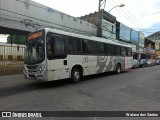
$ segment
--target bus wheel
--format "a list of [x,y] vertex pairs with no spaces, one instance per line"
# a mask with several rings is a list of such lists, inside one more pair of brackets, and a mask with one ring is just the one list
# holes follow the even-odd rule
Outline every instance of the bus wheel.
[[121,65],[119,64],[117,64],[116,69],[116,71],[114,71],[118,74],[121,73]]
[[72,71],[71,76],[71,81],[75,83],[80,81],[81,79],[81,73],[79,69],[78,68],[74,68]]

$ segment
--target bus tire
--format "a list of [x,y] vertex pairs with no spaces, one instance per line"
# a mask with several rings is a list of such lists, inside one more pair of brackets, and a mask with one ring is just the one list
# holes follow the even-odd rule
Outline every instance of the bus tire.
[[121,65],[119,64],[117,64],[116,69],[115,73],[116,71],[116,75],[117,74],[121,73]]
[[78,68],[73,68],[72,72],[71,73],[71,81],[74,83],[76,83],[80,81],[82,76],[81,73],[80,69]]

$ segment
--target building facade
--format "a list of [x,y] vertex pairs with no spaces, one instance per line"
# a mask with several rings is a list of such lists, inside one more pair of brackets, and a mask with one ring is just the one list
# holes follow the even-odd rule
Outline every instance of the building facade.
[[157,32],[152,34],[147,37],[147,39],[150,39],[153,43],[154,41],[155,46],[154,44],[156,50],[160,50],[160,31]]
[[115,17],[104,10],[103,9],[99,12],[95,12],[88,15],[82,16],[79,18],[81,19],[91,23],[97,26],[97,36],[99,37],[108,38],[106,39],[111,39],[115,40],[116,38],[116,17]]

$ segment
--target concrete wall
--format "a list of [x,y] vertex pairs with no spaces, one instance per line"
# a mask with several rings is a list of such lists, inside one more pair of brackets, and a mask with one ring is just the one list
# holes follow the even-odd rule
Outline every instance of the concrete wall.
[[12,28],[27,31],[34,31],[45,27],[49,27],[63,30],[68,31],[84,34],[89,34],[96,35],[97,31],[96,26],[90,23],[85,21],[71,16],[56,10],[40,4],[32,1],[30,0],[0,0],[0,25],[1,27]]

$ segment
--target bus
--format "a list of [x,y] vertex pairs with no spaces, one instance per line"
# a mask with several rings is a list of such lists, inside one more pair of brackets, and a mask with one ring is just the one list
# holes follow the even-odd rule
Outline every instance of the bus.
[[131,45],[122,43],[117,41],[90,36],[86,36],[78,34],[63,31],[49,28],[45,28],[34,32],[28,35],[26,42],[25,57],[24,64],[24,68],[23,72],[26,79],[34,79],[40,81],[48,81],[64,79],[71,78],[72,82],[77,82],[81,80],[83,76],[107,72],[112,71],[119,73],[123,71],[132,67],[133,58],[132,55],[132,49]]

